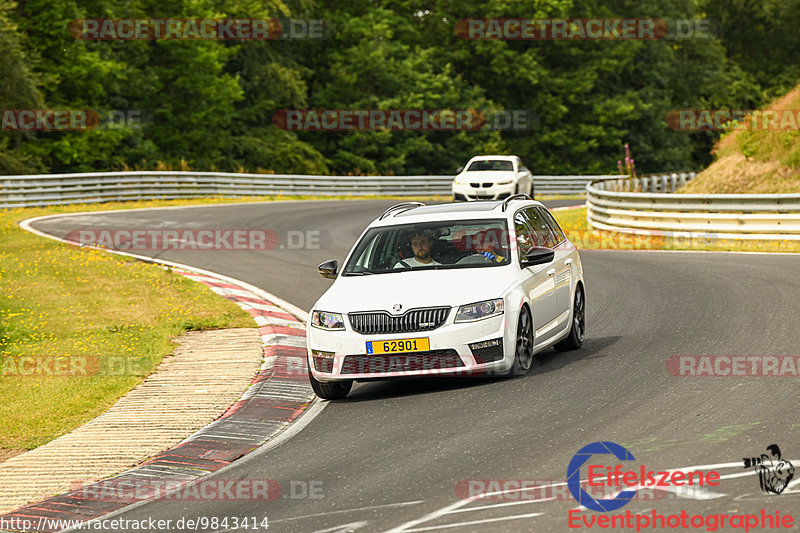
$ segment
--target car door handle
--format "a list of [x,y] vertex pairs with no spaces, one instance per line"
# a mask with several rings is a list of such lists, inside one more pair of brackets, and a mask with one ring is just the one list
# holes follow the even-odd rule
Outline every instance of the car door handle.
[[571,258],[569,258],[565,260],[565,264],[567,265],[571,265],[573,263],[573,259]]
[[548,276],[552,276],[556,273],[556,269],[555,268],[551,268],[546,271],[546,272]]

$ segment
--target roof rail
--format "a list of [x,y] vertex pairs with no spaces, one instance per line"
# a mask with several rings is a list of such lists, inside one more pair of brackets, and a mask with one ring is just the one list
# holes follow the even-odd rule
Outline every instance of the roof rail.
[[533,200],[528,194],[514,194],[505,199],[502,204],[502,212],[506,211],[508,205],[512,200],[516,199]]
[[384,219],[389,213],[402,208],[402,211],[413,209],[419,207],[425,206],[426,204],[419,202],[405,202],[403,203],[397,204],[389,208],[380,216],[378,220]]

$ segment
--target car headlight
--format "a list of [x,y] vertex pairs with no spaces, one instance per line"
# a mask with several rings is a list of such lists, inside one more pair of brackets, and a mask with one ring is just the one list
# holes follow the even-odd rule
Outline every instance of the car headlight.
[[498,181],[497,185],[508,185],[513,183],[513,180],[507,180],[499,182]]
[[504,312],[504,303],[503,299],[494,299],[466,305],[459,307],[458,311],[455,318],[455,322],[468,322],[475,321],[499,315]]
[[311,321],[311,325],[320,329],[331,330],[344,330],[345,328],[344,322],[342,314],[322,311],[313,311]]

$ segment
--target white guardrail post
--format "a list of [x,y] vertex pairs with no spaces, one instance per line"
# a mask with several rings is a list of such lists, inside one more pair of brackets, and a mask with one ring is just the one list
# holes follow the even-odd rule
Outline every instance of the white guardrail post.
[[800,240],[800,194],[674,194],[676,190],[695,177],[695,173],[672,173],[672,174],[620,180],[594,180],[587,185],[587,223],[596,229],[629,233],[647,233],[684,238],[691,237],[726,239],[779,239]]
[[[161,171],[135,171],[129,172],[86,173],[39,175],[0,176],[0,208],[154,199],[192,198],[213,196],[230,197],[284,195],[340,195],[353,196],[386,195],[399,196],[450,195],[453,176],[333,176]],[[583,194],[589,182],[610,176],[534,176],[535,194]]]

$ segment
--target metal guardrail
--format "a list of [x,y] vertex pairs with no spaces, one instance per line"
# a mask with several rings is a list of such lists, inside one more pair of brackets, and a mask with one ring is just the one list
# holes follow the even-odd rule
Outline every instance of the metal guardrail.
[[[42,175],[0,176],[0,208],[155,199],[193,198],[214,196],[235,197],[282,195],[339,195],[356,196],[379,195],[414,196],[423,195],[450,195],[453,176],[333,176],[161,171],[134,171],[130,172],[86,173]],[[535,192],[539,194],[583,194],[589,181],[609,176],[534,176]]]
[[[587,221],[592,228],[629,233],[657,233],[665,236],[731,239],[800,239],[800,194],[671,194],[678,188],[694,177],[694,173],[680,174],[675,173],[635,179],[596,180],[587,185]],[[659,192],[629,192],[642,190]]]

